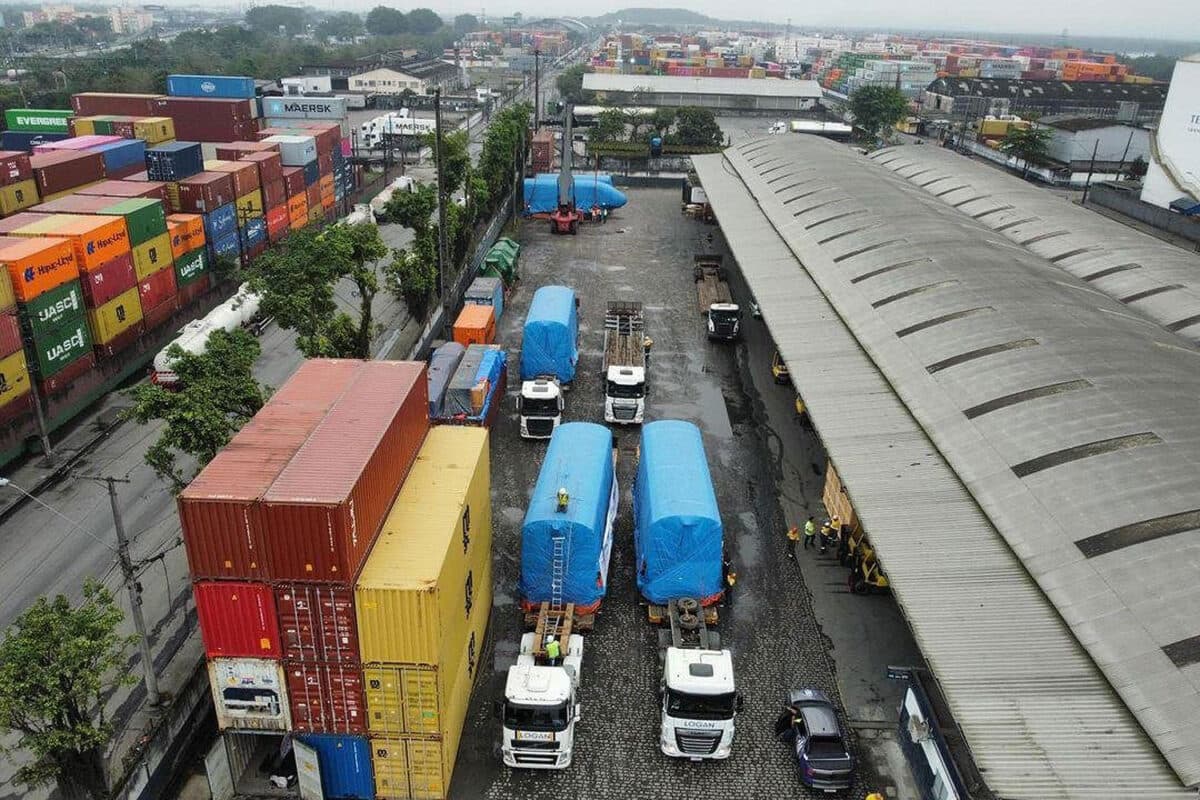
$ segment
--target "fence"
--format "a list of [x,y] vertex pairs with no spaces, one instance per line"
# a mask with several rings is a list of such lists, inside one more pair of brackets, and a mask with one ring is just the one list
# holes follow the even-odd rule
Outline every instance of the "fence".
[[1113,210],[1156,228],[1181,237],[1200,246],[1200,221],[1142,201],[1135,192],[1124,186],[1108,183],[1100,183],[1092,186],[1088,195],[1088,202]]

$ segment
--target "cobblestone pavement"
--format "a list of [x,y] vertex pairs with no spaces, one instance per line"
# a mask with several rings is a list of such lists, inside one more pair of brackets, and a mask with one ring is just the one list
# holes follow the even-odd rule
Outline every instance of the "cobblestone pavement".
[[[492,438],[496,597],[491,628],[492,668],[482,675],[472,700],[452,788],[453,798],[736,798],[823,796],[802,788],[788,750],[772,738],[772,725],[786,687],[813,686],[839,697],[828,643],[814,618],[809,595],[795,566],[785,559],[784,522],[777,496],[778,448],[767,445],[761,402],[749,378],[744,347],[707,342],[691,276],[693,254],[708,249],[703,239],[711,229],[681,216],[675,189],[629,189],[630,202],[604,225],[585,225],[576,236],[552,237],[545,222],[526,222],[522,228],[521,279],[500,322],[500,339],[513,359],[508,397]],[[721,619],[722,640],[734,653],[736,681],[745,699],[731,758],[723,762],[692,763],[668,758],[657,749],[659,662],[653,633],[638,602],[634,575],[630,491],[638,429],[619,430],[621,499],[608,593],[593,632],[587,635],[582,681],[582,714],[573,765],[566,771],[516,771],[501,765],[495,701],[501,697],[505,670],[514,660],[520,625],[516,594],[520,526],[546,445],[520,440],[515,409],[521,325],[535,288],[555,283],[573,286],[581,300],[581,359],[576,384],[568,397],[567,420],[602,421],[602,314],[607,299],[639,299],[646,305],[647,332],[654,340],[647,419],[687,419],[701,426],[730,547],[741,575],[735,607]],[[861,798],[865,791],[858,787],[844,796]]]

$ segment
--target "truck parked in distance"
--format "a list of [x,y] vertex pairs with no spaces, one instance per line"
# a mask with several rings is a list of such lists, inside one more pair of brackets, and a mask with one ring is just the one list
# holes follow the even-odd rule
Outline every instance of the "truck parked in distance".
[[696,283],[700,313],[706,317],[708,339],[734,341],[740,338],[741,311],[738,305],[733,303],[721,254],[707,254],[694,256],[694,279]]
[[634,301],[608,301],[605,322],[604,357],[605,401],[605,419],[606,423],[640,424],[644,421],[647,370],[643,308],[642,303]]
[[525,438],[549,439],[561,422],[565,403],[562,391],[574,381],[578,352],[578,301],[572,289],[560,286],[544,286],[535,292],[524,326],[520,365],[521,391],[518,403],[521,436]]

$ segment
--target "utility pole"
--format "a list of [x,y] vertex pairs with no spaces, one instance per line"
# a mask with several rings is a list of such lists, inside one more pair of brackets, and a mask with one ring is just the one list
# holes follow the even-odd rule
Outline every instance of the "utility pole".
[[534,110],[535,116],[534,123],[534,132],[540,129],[540,49],[535,49],[534,53],[535,59],[535,95]]
[[443,313],[443,324],[449,322],[451,309],[447,271],[449,266],[446,226],[447,222],[445,184],[443,165],[442,144],[442,122],[440,100],[441,88],[434,91],[435,129],[434,152],[437,179],[438,211],[438,253],[439,287],[442,295]]
[[1121,181],[1125,165],[1125,164],[1135,131],[1131,129],[1130,133],[1117,170],[1117,181]]
[[1089,167],[1088,175],[1085,184],[1081,201],[1081,205],[1086,205],[1087,197],[1094,169],[1096,156],[1100,139],[1097,137],[1093,150]]

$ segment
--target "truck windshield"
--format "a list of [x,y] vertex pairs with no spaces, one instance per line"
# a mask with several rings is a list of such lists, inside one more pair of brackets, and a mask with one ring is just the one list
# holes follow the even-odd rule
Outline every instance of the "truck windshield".
[[712,310],[710,313],[714,324],[732,324],[737,322],[739,316],[738,312],[722,310]]
[[543,398],[522,398],[521,407],[522,413],[526,416],[557,416],[559,412],[557,399]]
[[670,716],[695,719],[729,719],[733,717],[736,709],[736,693],[713,695],[698,695],[667,689],[667,712]]
[[568,707],[565,703],[560,705],[552,706],[530,706],[506,702],[504,706],[504,727],[516,730],[561,731],[567,728],[570,717]]
[[644,384],[630,385],[621,385],[608,380],[606,390],[609,397],[618,398],[640,398],[644,396]]

